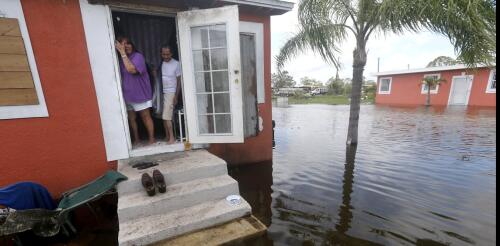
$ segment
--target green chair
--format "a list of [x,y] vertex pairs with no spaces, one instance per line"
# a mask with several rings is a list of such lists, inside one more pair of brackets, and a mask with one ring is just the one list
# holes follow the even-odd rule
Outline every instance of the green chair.
[[34,234],[39,236],[48,237],[58,234],[61,228],[68,235],[67,227],[75,233],[76,231],[69,219],[69,213],[76,208],[97,199],[106,194],[120,182],[128,178],[117,171],[110,170],[100,177],[89,183],[69,191],[63,193],[62,198],[59,203],[57,209],[53,210],[39,209],[35,209],[12,211],[5,214],[0,214],[0,236],[4,236],[18,233],[29,230],[33,230]]

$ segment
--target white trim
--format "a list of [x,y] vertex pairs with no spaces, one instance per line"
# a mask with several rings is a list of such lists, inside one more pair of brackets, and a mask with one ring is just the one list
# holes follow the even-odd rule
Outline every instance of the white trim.
[[469,103],[473,82],[474,76],[472,75],[462,75],[460,76],[453,76],[452,78],[452,82],[448,101],[448,105],[452,105],[451,102],[454,90],[455,79],[465,78],[468,79],[469,85],[467,92],[467,96],[465,105],[462,106],[467,106]]
[[248,22],[240,21],[240,33],[249,33],[254,35],[256,42],[256,64],[257,86],[257,103],[265,103],[265,94],[264,71],[264,42],[263,29],[264,27],[262,23]]
[[[490,73],[487,86],[486,91],[486,93],[496,93],[496,88],[491,88],[493,80],[494,75],[496,77],[496,69],[492,69],[490,72]],[[496,80],[496,78],[494,79]]]
[[[439,79],[441,78],[441,74],[440,73],[437,73],[433,74],[425,74],[423,77],[424,80],[426,77],[437,76],[437,79]],[[437,84],[435,89],[430,91],[431,94],[438,94],[439,90],[439,84]],[[425,85],[426,84],[422,83],[421,88],[421,94],[427,94],[427,90],[425,89]]]
[[[392,77],[381,77],[380,79],[379,77],[378,94],[391,94],[392,84]],[[389,80],[389,90],[387,91],[383,91],[381,90],[382,88],[382,80]]]
[[80,0],[80,6],[86,41],[99,109],[107,158],[108,161],[129,158],[129,151],[131,148],[127,118],[126,108],[123,100],[118,67],[114,45],[114,35],[111,17],[111,12],[108,6],[104,5],[97,5],[89,4],[87,0]]
[[[423,73],[430,73],[442,71],[455,70],[460,70],[467,69],[471,68],[465,65],[461,64],[460,65],[448,66],[439,67],[423,68],[416,69],[402,70],[390,71],[384,72],[372,73],[373,76],[383,76],[394,75],[402,74]],[[483,68],[488,67],[490,66],[484,65],[479,65],[474,68]],[[497,65],[492,65],[495,66]]]
[[273,0],[223,0],[224,2],[231,3],[235,3],[239,5],[248,5],[262,7],[274,9],[283,11],[285,12],[292,11],[294,6],[294,3],[285,1]]
[[0,119],[13,119],[39,117],[47,117],[49,116],[37,67],[36,62],[31,43],[20,0],[0,0],[0,13],[2,13],[2,17],[18,19],[19,24],[31,72],[39,104],[37,105],[4,106],[0,106]]

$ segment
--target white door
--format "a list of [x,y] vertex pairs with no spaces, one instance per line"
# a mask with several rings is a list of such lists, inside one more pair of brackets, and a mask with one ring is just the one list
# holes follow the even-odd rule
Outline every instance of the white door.
[[227,7],[190,11],[178,13],[178,21],[180,54],[183,73],[183,84],[186,115],[189,141],[193,143],[243,143],[243,125],[240,57],[239,24],[239,17],[237,5]]
[[450,92],[449,105],[468,105],[468,102],[471,90],[472,84],[472,77],[470,76],[455,76],[457,77],[453,77],[452,83],[452,87]]

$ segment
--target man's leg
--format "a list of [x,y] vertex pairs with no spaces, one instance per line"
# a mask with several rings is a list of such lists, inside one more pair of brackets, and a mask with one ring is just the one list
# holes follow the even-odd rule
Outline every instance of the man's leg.
[[154,135],[154,125],[153,121],[151,117],[150,108],[149,108],[139,111],[139,112],[143,122],[148,132],[149,144],[151,144],[155,142]]
[[128,110],[128,116],[129,124],[132,130],[133,141],[132,139],[132,141],[133,145],[137,144],[139,140],[138,128],[136,120],[136,112],[132,110]]
[[173,112],[173,103],[175,95],[176,94],[170,93],[165,93],[164,96],[164,101],[163,116],[162,114],[164,129],[165,127],[166,140],[168,144],[172,144],[175,143],[175,138],[173,134],[172,120]]
[[168,133],[168,138],[167,142],[168,144],[172,144],[175,143],[175,137],[173,131],[173,129],[172,120],[166,120],[165,123],[166,121],[166,126]]

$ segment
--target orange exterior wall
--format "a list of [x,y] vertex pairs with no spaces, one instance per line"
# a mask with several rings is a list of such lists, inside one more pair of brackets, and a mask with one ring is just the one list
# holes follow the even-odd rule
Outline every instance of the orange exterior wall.
[[63,192],[88,182],[101,175],[111,167],[106,159],[97,101],[88,56],[79,4],[77,0],[58,1],[50,0],[21,0],[22,5],[32,45],[49,114],[49,118],[39,118],[0,120],[0,166],[1,170],[0,187],[19,181],[34,181],[46,186],[52,194],[57,197]]
[[225,160],[229,165],[235,165],[262,162],[272,160],[272,109],[271,86],[271,41],[270,16],[259,16],[240,13],[240,20],[243,21],[263,23],[264,29],[264,66],[265,104],[258,104],[259,115],[263,120],[263,130],[255,137],[245,139],[244,144],[214,144],[210,145],[209,151]]
[[431,104],[436,106],[441,105],[441,106],[448,105],[448,101],[452,84],[452,80],[453,76],[459,76],[463,73],[474,76],[469,102],[469,106],[483,106],[496,107],[496,93],[486,93],[490,72],[490,68],[482,68],[475,70],[455,70],[407,74],[379,76],[377,80],[379,82],[381,78],[392,77],[391,94],[378,94],[379,84],[377,84],[376,104],[389,105],[425,105],[427,95],[421,93],[422,80],[426,74],[441,74],[441,78],[445,79],[447,83],[442,83],[439,87],[438,94],[431,94]]

